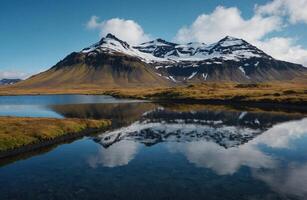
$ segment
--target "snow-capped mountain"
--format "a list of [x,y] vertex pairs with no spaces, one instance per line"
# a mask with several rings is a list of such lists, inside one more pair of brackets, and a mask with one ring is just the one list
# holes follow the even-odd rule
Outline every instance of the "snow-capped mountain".
[[147,63],[158,62],[167,61],[164,59],[162,59],[153,55],[149,54],[146,52],[139,51],[138,49],[131,46],[128,43],[121,40],[117,38],[113,35],[109,33],[106,37],[102,38],[99,42],[94,44],[89,47],[82,49],[84,50],[80,51],[88,56],[94,56],[101,53],[107,53],[112,54],[119,53],[131,56],[136,57]]
[[162,39],[158,39],[140,44],[136,46],[132,46],[110,34],[109,34],[99,42],[81,51],[83,53],[89,56],[103,52],[113,54],[115,52],[130,56],[135,57],[148,64],[155,70],[157,75],[174,83],[187,82],[222,81],[249,82],[256,82],[278,80],[289,80],[301,74],[305,73],[306,69],[302,66],[277,60],[256,47],[250,44],[244,40],[228,36],[213,44],[209,44],[193,42],[185,44],[179,44],[166,41]]
[[109,34],[98,42],[78,52],[73,52],[67,56],[50,69],[45,72],[38,74],[23,82],[24,86],[41,86],[45,85],[54,86],[65,85],[65,87],[74,86],[77,84],[86,86],[91,85],[107,87],[155,86],[165,86],[190,83],[191,82],[204,82],[221,81],[245,83],[253,82],[276,81],[286,81],[305,76],[307,69],[301,65],[277,60],[244,40],[228,36],[213,44],[207,44],[194,42],[185,44],[179,44],[158,39],[133,46],[111,34]]
[[160,38],[155,40],[143,43],[137,46],[131,46],[127,43],[117,38],[111,34],[108,35],[95,44],[83,49],[81,52],[90,56],[101,53],[120,53],[140,58],[141,60],[149,63],[160,62],[169,62],[192,61],[200,61],[216,59],[240,61],[242,59],[248,59],[254,57],[264,57],[269,59],[273,58],[254,46],[241,39],[227,36],[216,43],[208,45],[204,43],[193,42],[185,44],[178,44],[166,41]]
[[1,79],[0,81],[0,85],[11,85],[17,83],[21,81],[21,79]]
[[164,58],[175,61],[198,61],[214,59],[214,58],[226,60],[232,60],[239,61],[242,59],[246,59],[254,57],[262,57],[271,58],[271,57],[255,47],[245,41],[241,39],[236,38],[227,36],[216,43],[211,44],[207,45],[203,43],[196,43],[198,42],[183,44],[177,44],[165,41],[166,40],[159,39],[144,43],[138,46],[133,47],[142,52],[151,54],[155,56],[155,57]]

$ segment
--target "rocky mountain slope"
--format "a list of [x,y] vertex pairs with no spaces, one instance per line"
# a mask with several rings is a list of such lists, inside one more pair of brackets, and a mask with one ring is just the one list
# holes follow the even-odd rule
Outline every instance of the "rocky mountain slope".
[[213,44],[196,43],[178,44],[159,39],[144,43],[137,46],[132,46],[110,34],[109,34],[98,42],[78,52],[73,52],[50,69],[37,75],[33,76],[19,85],[25,87],[53,87],[70,88],[93,87],[108,87],[165,86],[195,82],[228,81],[243,83],[271,81],[280,81],[291,80],[295,78],[303,76],[307,71],[302,65],[277,60],[244,40],[228,36]]
[[277,60],[262,51],[256,47],[241,39],[227,36],[216,43],[208,45],[201,43],[189,43],[184,45],[167,42],[161,39],[141,44],[140,46],[134,47],[142,52],[148,53],[160,58],[166,59],[168,61],[160,62],[156,62],[153,64],[158,73],[167,78],[175,82],[182,82],[186,81],[193,82],[216,81],[253,82],[273,81],[290,80],[303,74],[306,73],[306,68],[303,68],[303,66],[287,62]]

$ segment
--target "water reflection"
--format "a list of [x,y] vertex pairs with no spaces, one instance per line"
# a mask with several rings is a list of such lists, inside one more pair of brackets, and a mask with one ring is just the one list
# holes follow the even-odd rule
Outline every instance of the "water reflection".
[[0,116],[9,116],[28,117],[47,117],[58,118],[62,118],[64,117],[60,114],[42,105],[1,105],[0,103]]
[[291,162],[285,167],[281,167],[275,168],[271,170],[263,171],[258,170],[253,172],[254,177],[264,182],[272,188],[275,192],[286,195],[292,195],[300,198],[301,199],[305,199],[307,196],[307,163],[302,163]]
[[[307,134],[307,118],[305,118],[305,119],[278,124],[274,126],[265,132],[260,136],[253,141],[251,142],[254,144],[264,144],[270,147],[275,148],[291,148],[291,146],[296,141],[294,140],[298,140]],[[296,146],[292,146],[293,149]]]
[[110,96],[104,95],[23,95],[21,96],[1,96],[0,101],[0,105],[47,105],[78,104],[83,104],[104,103],[125,103],[140,102],[144,102],[139,100],[122,99],[118,99]]
[[68,118],[81,118],[104,119],[111,119],[113,123],[119,126],[122,125],[129,124],[136,121],[141,118],[143,114],[154,109],[158,107],[157,104],[141,102],[135,102],[133,103],[124,103],[96,104],[75,104],[55,105],[51,105],[48,107],[55,112]]
[[245,145],[233,148],[226,149],[217,144],[213,142],[201,141],[185,143],[172,143],[168,145],[169,151],[173,153],[182,153],[186,157],[188,161],[194,164],[198,167],[203,167],[211,169],[220,175],[231,175],[238,171],[242,166],[246,166],[252,168],[258,169],[259,168],[273,168],[276,166],[276,162],[271,156],[267,155],[260,150],[253,146]]
[[[56,192],[62,182],[63,193],[68,194],[66,186],[71,186],[70,191],[84,191],[85,197],[99,197],[109,195],[107,199],[125,199],[129,194],[132,199],[173,199],[178,196],[186,199],[196,194],[201,198],[224,199],[291,199],[306,199],[307,171],[307,120],[304,113],[272,110],[268,111],[262,108],[244,108],[228,106],[193,105],[179,104],[162,104],[143,102],[91,103],[77,102],[69,103],[65,102],[38,106],[58,116],[79,118],[112,119],[113,123],[112,129],[104,133],[63,145],[16,159],[25,159],[21,162],[6,161],[3,165],[5,169],[1,175],[2,184],[10,183],[10,187],[22,192],[23,185],[28,187],[23,193],[31,192],[37,188],[42,189],[42,194],[52,186]],[[16,191],[9,192],[2,188],[0,193],[14,195]],[[137,184],[138,194],[131,193]],[[36,111],[31,113],[29,108],[26,112],[34,115]],[[22,180],[19,185],[15,180]],[[49,184],[51,179],[55,185]]]
[[99,165],[101,165],[107,167],[114,167],[127,165],[134,157],[136,154],[140,145],[139,143],[132,141],[121,141],[116,144],[106,149],[100,147],[97,154],[89,157],[88,161],[90,166],[94,168],[95,168]]
[[100,136],[95,139],[104,146],[107,147],[121,140],[130,140],[139,142],[147,145],[151,145],[162,142],[182,142],[211,141],[225,148],[235,147],[244,144],[262,134],[276,124],[287,121],[302,118],[302,115],[288,115],[276,113],[271,113],[236,111],[212,110],[200,107],[199,110],[185,111],[171,110],[167,107],[156,107],[152,106],[154,109],[148,111],[139,116],[139,119],[127,126],[121,127],[115,130],[100,135]]
[[[258,112],[214,110],[207,109],[183,110],[171,109],[167,107],[158,107],[141,115],[139,120],[131,124],[97,136],[95,140],[102,145],[97,155],[90,159],[90,165],[94,167],[100,164],[104,166],[113,167],[126,165],[131,162],[138,152],[140,144],[148,147],[162,142],[170,154],[181,154],[191,163],[197,167],[210,169],[218,175],[227,175],[238,176],[237,173],[244,167],[249,169],[253,178],[262,181],[274,191],[281,195],[289,195],[295,198],[304,199],[307,195],[307,188],[302,186],[307,185],[307,156],[298,156],[304,154],[300,146],[305,145],[305,142],[299,143],[297,141],[307,140],[307,118],[303,118],[305,115],[288,115],[284,113]],[[295,151],[296,158],[288,155],[292,154],[286,151]]]
[[270,155],[261,148],[264,145],[274,148],[290,148],[291,144],[295,147],[293,143],[302,137],[307,135],[307,117],[306,119],[290,122],[282,123],[274,126],[257,137],[245,144],[239,145],[235,148],[230,148],[226,149],[217,144],[217,143],[205,141],[201,141],[186,143],[174,143],[168,144],[169,150],[172,152],[178,152],[184,154],[189,161],[197,166],[209,168],[221,175],[230,174],[234,173],[243,166],[247,166],[251,168],[276,168],[278,163],[278,158],[274,155]]
[[[93,112],[91,106],[97,104],[105,105],[112,104],[130,104],[144,102],[144,101],[137,100],[117,99],[113,97],[104,95],[26,95],[22,96],[0,96],[0,116],[11,116],[34,117],[45,117],[62,118],[66,111],[69,110],[82,109],[83,105],[87,108],[82,110],[92,112]],[[62,114],[61,108],[65,112]],[[77,118],[79,116],[73,115]]]

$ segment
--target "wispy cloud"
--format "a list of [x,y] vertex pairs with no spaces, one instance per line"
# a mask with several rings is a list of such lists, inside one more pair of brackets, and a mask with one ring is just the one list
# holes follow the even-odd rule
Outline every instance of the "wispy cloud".
[[28,73],[19,71],[10,70],[8,71],[0,71],[0,79],[10,78],[14,79],[13,78],[25,79],[27,78],[32,74]]

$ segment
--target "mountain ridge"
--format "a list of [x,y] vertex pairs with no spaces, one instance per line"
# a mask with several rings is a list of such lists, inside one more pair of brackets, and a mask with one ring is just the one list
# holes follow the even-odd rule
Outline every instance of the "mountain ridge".
[[4,79],[0,79],[0,85],[12,85],[17,83],[21,81],[22,81],[22,79],[14,78],[2,78]]
[[82,86],[113,87],[129,87],[144,86],[148,87],[157,86],[171,86],[181,84],[186,84],[192,82],[233,82],[244,83],[274,81],[283,81],[290,80],[307,74],[307,69],[301,65],[283,61],[277,60],[251,44],[242,39],[227,36],[215,43],[211,44],[199,43],[193,42],[185,44],[179,44],[167,41],[160,38],[134,46],[133,46],[111,34],[108,34],[96,43],[85,48],[78,52],[74,52],[70,54],[47,71],[31,77],[27,80],[20,83],[17,85],[31,87],[65,87],[65,88]]

